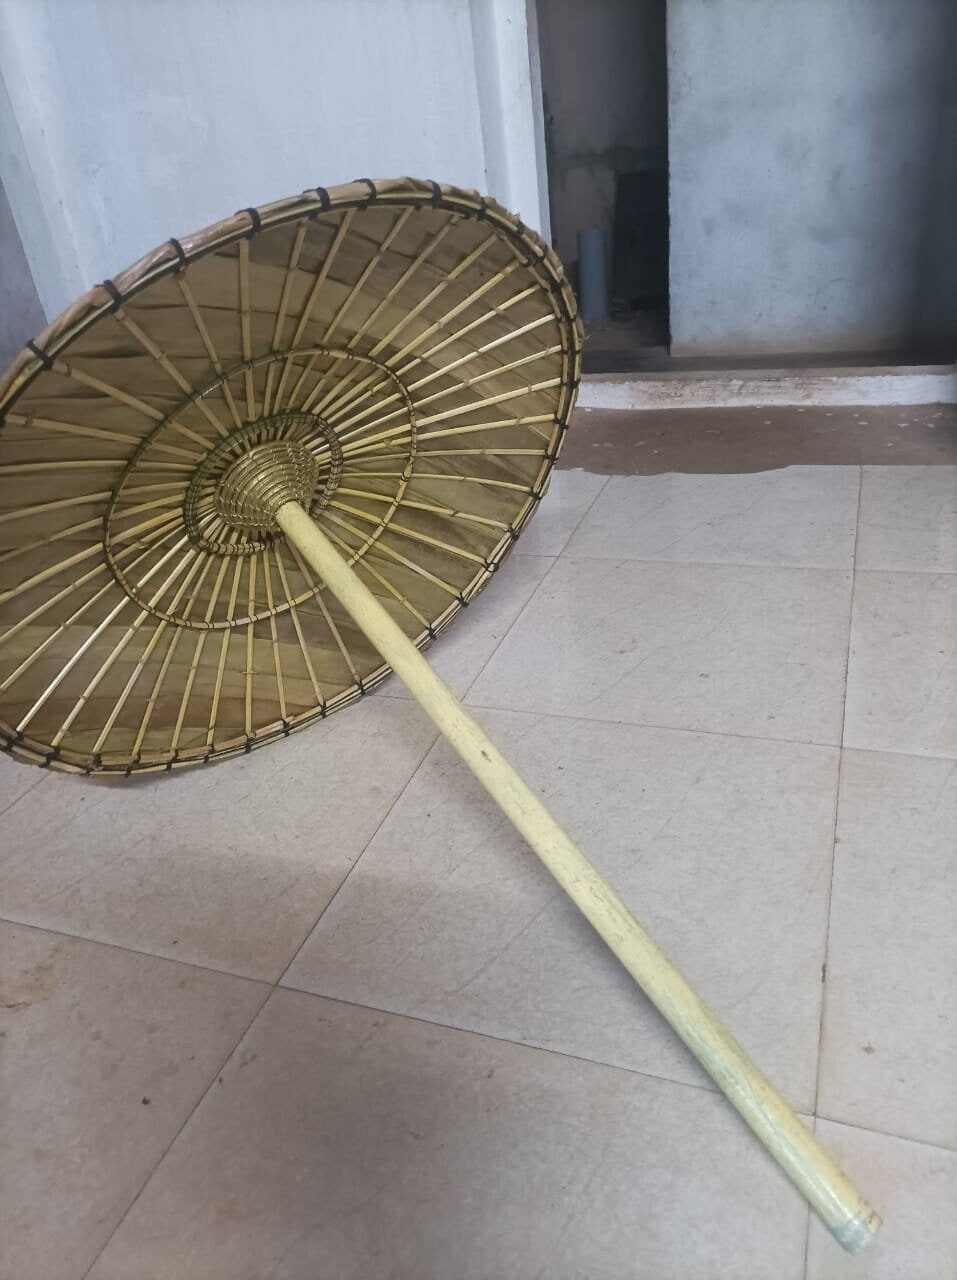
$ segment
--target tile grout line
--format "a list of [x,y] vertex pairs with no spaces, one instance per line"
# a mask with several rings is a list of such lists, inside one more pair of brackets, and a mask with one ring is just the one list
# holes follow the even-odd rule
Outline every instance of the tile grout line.
[[[9,813],[23,800],[37,790],[37,788],[49,779],[50,775],[49,771],[44,773],[24,791],[15,796],[9,803],[0,808],[0,818]],[[13,767],[18,767],[29,768],[34,766],[22,764],[18,764]]]
[[[439,735],[436,734],[418,761],[415,767],[363,847],[316,919],[308,929],[282,972],[270,983],[259,981],[266,989],[251,1018],[218,1067],[187,1116],[150,1170],[127,1207],[112,1229],[107,1239],[82,1275],[85,1280],[115,1235],[131,1212],[170,1151],[216,1083],[273,995],[280,987],[280,983],[319,922],[334,900],[372,842],[434,746]],[[189,964],[189,962],[174,960],[173,963]],[[116,949],[131,951],[130,948],[117,947]],[[222,973],[219,969],[206,971]],[[243,980],[256,982],[255,978]],[[163,960],[167,957],[152,957]]]
[[218,968],[200,961],[184,959],[144,950],[120,943],[116,943],[86,935],[13,917],[8,915],[1,915],[0,924],[7,924],[17,928],[28,929],[87,944],[96,947],[103,947],[152,960],[199,970],[204,973],[227,977],[265,987],[270,988],[276,984],[268,979],[255,977],[228,969]]
[[592,717],[538,708],[493,705],[485,702],[469,702],[468,709],[528,715],[538,718],[552,718],[599,725],[618,725],[671,732],[712,736],[758,742],[771,742],[787,745],[833,750],[840,750],[841,743],[809,741],[773,737],[766,735],[747,734],[677,725],[671,725],[640,721]]
[[221,1061],[206,1087],[202,1091],[188,1114],[141,1183],[135,1194],[112,1228],[103,1244],[82,1274],[81,1280],[86,1280],[116,1234],[132,1211],[160,1166],[193,1117],[264,1008],[272,993],[272,988],[267,988],[240,1036]]
[[[838,750],[837,774],[835,786],[831,860],[826,909],[817,1045],[813,1112],[816,1118],[818,1114],[827,996],[827,968],[829,956],[830,934],[837,849],[840,797],[846,726],[848,677],[851,652],[857,553],[860,530],[861,500],[863,485],[863,468],[859,466],[856,517],[851,569],[851,588],[848,609],[848,631],[845,657],[840,744]],[[811,1216],[808,1211],[804,1250],[804,1280],[808,1280],[807,1272],[810,1242]]]
[[291,957],[277,978],[271,984],[273,989],[277,989],[296,960],[299,954],[339,894],[399,802],[436,746],[441,735],[436,729],[434,735],[412,771],[353,862],[348,868],[335,890],[295,948]]
[[531,606],[537,595],[561,558],[573,537],[590,512],[612,477],[608,476],[587,505],[579,518],[554,556],[540,558],[550,558],[551,562],[545,573],[513,620],[507,627],[479,670],[462,693],[460,700],[464,705],[469,694],[490,664],[499,650],[525,613]]
[[837,1125],[860,1132],[869,1133],[896,1141],[910,1143],[949,1155],[957,1157],[957,1147],[950,1146],[925,1139],[913,1137],[867,1126],[844,1120],[831,1116],[815,1113],[814,1119]]

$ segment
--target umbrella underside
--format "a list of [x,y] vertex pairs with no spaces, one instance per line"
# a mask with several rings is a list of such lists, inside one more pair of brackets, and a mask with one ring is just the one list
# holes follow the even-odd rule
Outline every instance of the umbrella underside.
[[555,256],[513,216],[472,192],[404,179],[376,184],[359,182],[249,210],[182,241],[170,242],[76,304],[30,344],[0,386],[0,745],[27,759],[64,768],[126,772],[172,767],[247,751],[354,701],[387,675],[389,668],[268,518],[247,500],[248,482],[272,463],[294,477],[297,496],[411,639],[425,645],[487,583],[541,498],[575,398],[581,344],[573,299]]

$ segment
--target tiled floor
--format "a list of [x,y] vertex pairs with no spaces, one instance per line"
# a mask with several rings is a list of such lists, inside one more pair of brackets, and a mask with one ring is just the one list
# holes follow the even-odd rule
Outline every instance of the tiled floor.
[[314,730],[215,769],[117,787],[41,773],[0,758],[0,938],[2,954],[1,1275],[5,1280],[483,1280],[952,1280],[957,1273],[957,872],[957,466],[804,466],[745,475],[606,476],[560,471],[539,517],[470,614],[435,646],[434,661],[607,875],[876,1203],[887,1224],[868,1252],[847,1260],[775,1168],[401,690],[394,685]]

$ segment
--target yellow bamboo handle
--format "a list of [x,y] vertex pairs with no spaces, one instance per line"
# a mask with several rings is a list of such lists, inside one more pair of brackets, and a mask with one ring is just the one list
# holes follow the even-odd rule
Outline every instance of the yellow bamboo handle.
[[533,793],[305,511],[296,501],[285,502],[276,513],[277,523],[370,640],[560,884],[797,1187],[845,1250],[852,1254],[869,1242],[880,1226],[880,1218],[721,1023]]

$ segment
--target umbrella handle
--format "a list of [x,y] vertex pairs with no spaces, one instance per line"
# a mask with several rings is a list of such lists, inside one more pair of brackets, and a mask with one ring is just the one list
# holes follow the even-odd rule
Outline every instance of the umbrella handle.
[[391,667],[560,884],[807,1200],[844,1249],[852,1254],[869,1242],[881,1224],[881,1219],[713,1013],[674,966],[593,865],[584,856],[409,639],[298,502],[287,501],[276,512],[277,523]]

